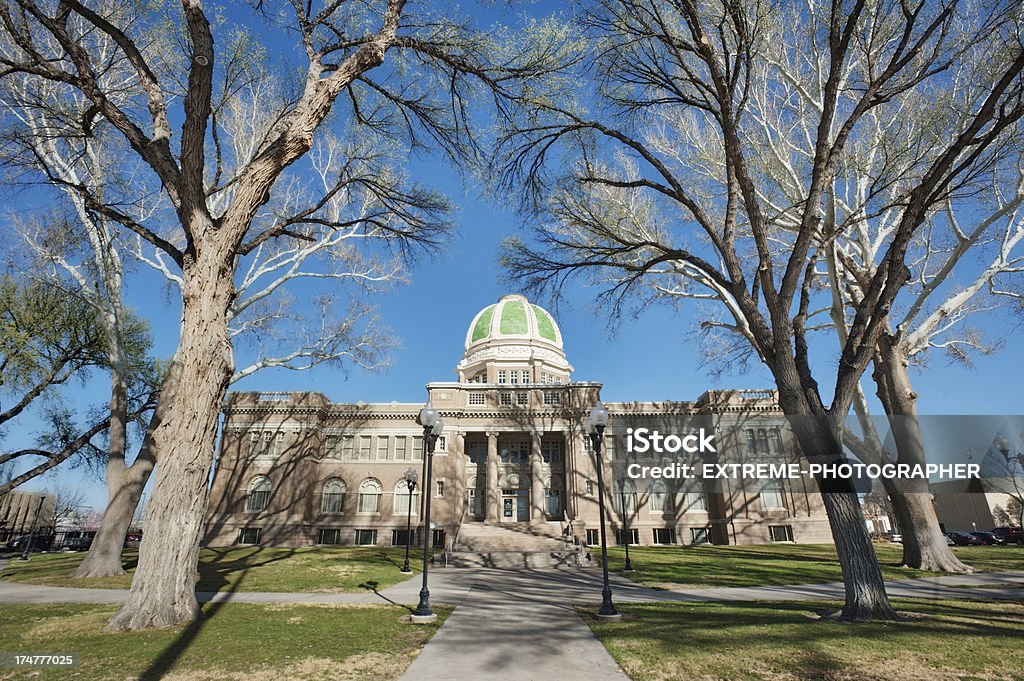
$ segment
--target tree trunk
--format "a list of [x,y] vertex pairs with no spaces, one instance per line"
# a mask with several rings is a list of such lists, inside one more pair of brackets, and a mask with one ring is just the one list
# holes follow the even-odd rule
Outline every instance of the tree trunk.
[[177,374],[176,386],[160,396],[158,408],[164,417],[152,433],[158,462],[153,488],[146,512],[146,536],[140,547],[139,561],[127,601],[106,627],[111,631],[173,626],[197,620],[201,614],[195,594],[196,569],[221,406],[234,366],[227,330],[227,310],[233,295],[230,256],[224,254],[225,240],[211,225],[201,229],[207,248],[196,252],[194,262],[187,260],[183,269],[183,311],[181,339],[171,374]]
[[72,575],[75,579],[115,576],[125,574],[121,559],[124,540],[147,482],[153,469],[155,460],[152,444],[152,430],[159,421],[155,410],[138,456],[131,466],[125,464],[126,445],[127,389],[123,378],[124,362],[112,362],[112,394],[110,406],[111,422],[106,471],[108,502],[99,528],[86,557]]
[[[932,502],[927,479],[883,480],[883,485],[890,498],[900,526],[903,544],[903,565],[913,568],[941,572],[963,573],[972,572],[972,568],[962,563],[945,541]],[[925,465],[926,457],[916,413],[916,394],[911,387],[908,370],[908,359],[904,350],[887,332],[880,338],[874,357],[874,377],[878,395],[889,420],[898,455],[898,462],[913,465]]]
[[135,462],[129,468],[119,463],[117,469],[110,465],[107,472],[108,502],[99,528],[86,558],[73,574],[73,578],[88,578],[114,576],[125,574],[122,564],[122,549],[126,534],[129,529],[144,488],[154,467],[152,456],[141,451]]
[[[886,620],[897,619],[897,615],[890,605],[881,571],[855,490],[849,481],[819,480],[819,485],[842,572],[845,591],[845,601],[840,618],[847,621]],[[789,419],[804,455],[810,461],[832,463],[839,459],[843,450],[837,428],[831,426],[825,415],[809,415],[801,400],[792,396],[800,393],[783,390],[780,384],[780,405]]]

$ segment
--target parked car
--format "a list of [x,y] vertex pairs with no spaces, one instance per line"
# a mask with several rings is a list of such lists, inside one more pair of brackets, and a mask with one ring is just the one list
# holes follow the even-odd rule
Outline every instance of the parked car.
[[956,545],[955,541],[947,534],[949,533],[943,533],[947,546],[952,546]]
[[1016,527],[997,527],[992,530],[992,533],[1003,538],[1006,544],[1016,543],[1017,544],[1024,545],[1024,530]]
[[945,534],[952,540],[956,546],[980,545],[984,545],[985,541],[966,532],[952,531]]
[[[49,551],[53,543],[53,534],[38,533],[31,537],[31,542],[29,550],[35,552]],[[30,535],[22,535],[7,543],[6,550],[11,551],[23,551],[30,539]]]
[[901,533],[897,532],[889,532],[881,534],[881,537],[887,540],[892,543],[902,543],[902,537]]
[[982,540],[986,545],[1002,545],[1006,543],[1004,538],[992,532],[978,531],[974,531],[969,534]]

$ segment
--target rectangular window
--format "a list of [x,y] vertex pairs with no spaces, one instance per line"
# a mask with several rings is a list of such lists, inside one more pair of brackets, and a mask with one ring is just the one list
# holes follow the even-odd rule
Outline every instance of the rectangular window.
[[548,441],[546,440],[541,443],[542,458],[545,463],[560,463],[562,460],[561,445],[561,441]]
[[435,447],[435,453],[447,453],[448,449],[447,444],[447,436],[442,435],[436,440]]
[[585,484],[585,494],[588,496],[593,496],[594,492],[594,484],[592,480],[587,480]]
[[377,542],[377,530],[373,529],[357,529],[355,532],[355,545],[360,546],[375,546]]
[[255,545],[259,545],[261,540],[261,528],[240,528],[238,538],[237,544]]
[[354,437],[350,435],[342,436],[342,459],[347,460],[352,460],[354,457]]
[[603,439],[602,446],[604,460],[609,461],[614,461],[617,453],[617,449],[614,435],[606,434]]
[[406,460],[406,452],[407,438],[403,436],[399,436],[395,438],[395,446],[394,459],[397,461],[402,461]]
[[485,393],[481,392],[473,392],[468,394],[468,404],[475,406],[481,406],[485,404]]
[[675,528],[653,528],[653,540],[655,544],[664,545],[673,545],[676,543],[675,538]]
[[509,392],[501,392],[500,395],[499,404],[503,406],[512,406],[512,394]]
[[760,496],[764,510],[785,510],[785,505],[784,493],[781,480],[776,479],[764,480]]
[[586,544],[589,546],[594,546],[599,545],[600,541],[599,530],[597,529],[586,529]]
[[371,436],[360,436],[359,451],[359,460],[369,460],[371,453]]
[[393,511],[395,515],[408,516],[411,507],[411,513],[416,516],[419,505],[419,491],[417,487],[410,496],[408,488],[403,486],[396,489],[394,496]]
[[341,513],[343,509],[343,503],[344,493],[340,492],[324,492],[322,495],[322,503],[321,507],[322,513],[329,514],[334,514]]
[[424,452],[424,441],[422,436],[414,436],[412,439],[412,447],[410,451],[410,460],[415,461],[422,461]]
[[702,486],[698,483],[694,483],[688,487],[684,495],[683,506],[683,512],[694,511],[706,511],[706,500]]
[[444,497],[444,480],[436,480],[435,483],[435,497]]
[[341,455],[340,441],[337,436],[327,436],[325,443],[325,452],[324,457],[330,459],[340,459]]
[[432,532],[432,546],[436,549],[444,549],[445,545],[446,533],[444,529],[434,529]]
[[769,527],[769,537],[772,542],[794,542],[793,535],[792,526],[788,525],[774,525]]
[[527,406],[529,403],[529,393],[525,391],[521,391],[516,394],[516,404],[520,406]]
[[691,544],[698,545],[710,543],[710,528],[705,527],[703,528],[691,528]]
[[561,405],[561,395],[560,391],[546,390],[543,396],[543,404],[550,406],[557,406]]
[[391,542],[393,546],[400,546],[413,545],[411,539],[415,533],[403,529],[401,530],[392,530],[392,537]]
[[497,372],[498,380],[498,384],[507,384],[507,372],[504,370],[500,370]]
[[387,436],[377,436],[377,460],[387,460],[389,455],[389,450],[390,438]]
[[627,538],[631,546],[632,545],[639,544],[638,535],[638,530],[634,529],[624,530],[620,528],[616,530],[616,541],[618,545],[625,545]]
[[474,441],[467,444],[469,461],[478,465],[482,465],[486,463],[487,449],[487,443],[480,441]]
[[318,545],[341,545],[341,529],[326,529],[322,528],[318,529],[317,542]]

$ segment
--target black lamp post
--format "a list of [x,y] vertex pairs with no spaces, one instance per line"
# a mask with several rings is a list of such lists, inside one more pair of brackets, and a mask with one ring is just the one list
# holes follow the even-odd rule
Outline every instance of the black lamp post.
[[418,474],[414,469],[410,468],[404,473],[404,479],[407,485],[408,495],[407,524],[406,547],[404,564],[401,570],[402,574],[412,574],[409,562],[409,555],[411,540],[411,517],[412,499],[418,480]]
[[423,524],[426,535],[423,544],[423,574],[418,606],[411,615],[412,622],[419,624],[433,622],[437,619],[431,608],[429,600],[428,577],[428,570],[429,554],[432,543],[432,537],[430,531],[432,457],[435,449],[436,442],[443,429],[443,423],[437,411],[429,401],[426,406],[419,412],[418,423],[424,428],[424,445],[426,460],[426,476],[424,489],[427,489]]
[[40,497],[40,498],[36,513],[33,518],[28,537],[24,545],[20,559],[21,560],[25,561],[29,560],[29,553],[34,542],[35,529],[45,500],[45,495]]
[[629,529],[628,522],[629,510],[627,504],[627,500],[626,487],[623,481],[620,485],[620,490],[622,497],[622,507],[623,527],[625,550],[625,556],[624,571],[629,572],[633,572],[629,551],[629,547],[631,542],[631,533]]
[[616,619],[621,618],[621,614],[616,609],[612,601],[612,595],[609,578],[607,553],[605,508],[604,504],[603,465],[601,450],[603,434],[608,421],[608,412],[599,400],[591,410],[585,422],[585,428],[589,435],[595,452],[597,475],[603,577],[602,604],[598,611],[597,616],[603,619]]

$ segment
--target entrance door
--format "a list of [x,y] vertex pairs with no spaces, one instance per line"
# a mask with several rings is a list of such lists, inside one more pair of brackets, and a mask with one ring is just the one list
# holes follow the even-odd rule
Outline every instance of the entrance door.
[[518,522],[530,522],[529,494],[529,490],[519,490],[517,497],[517,518]]

